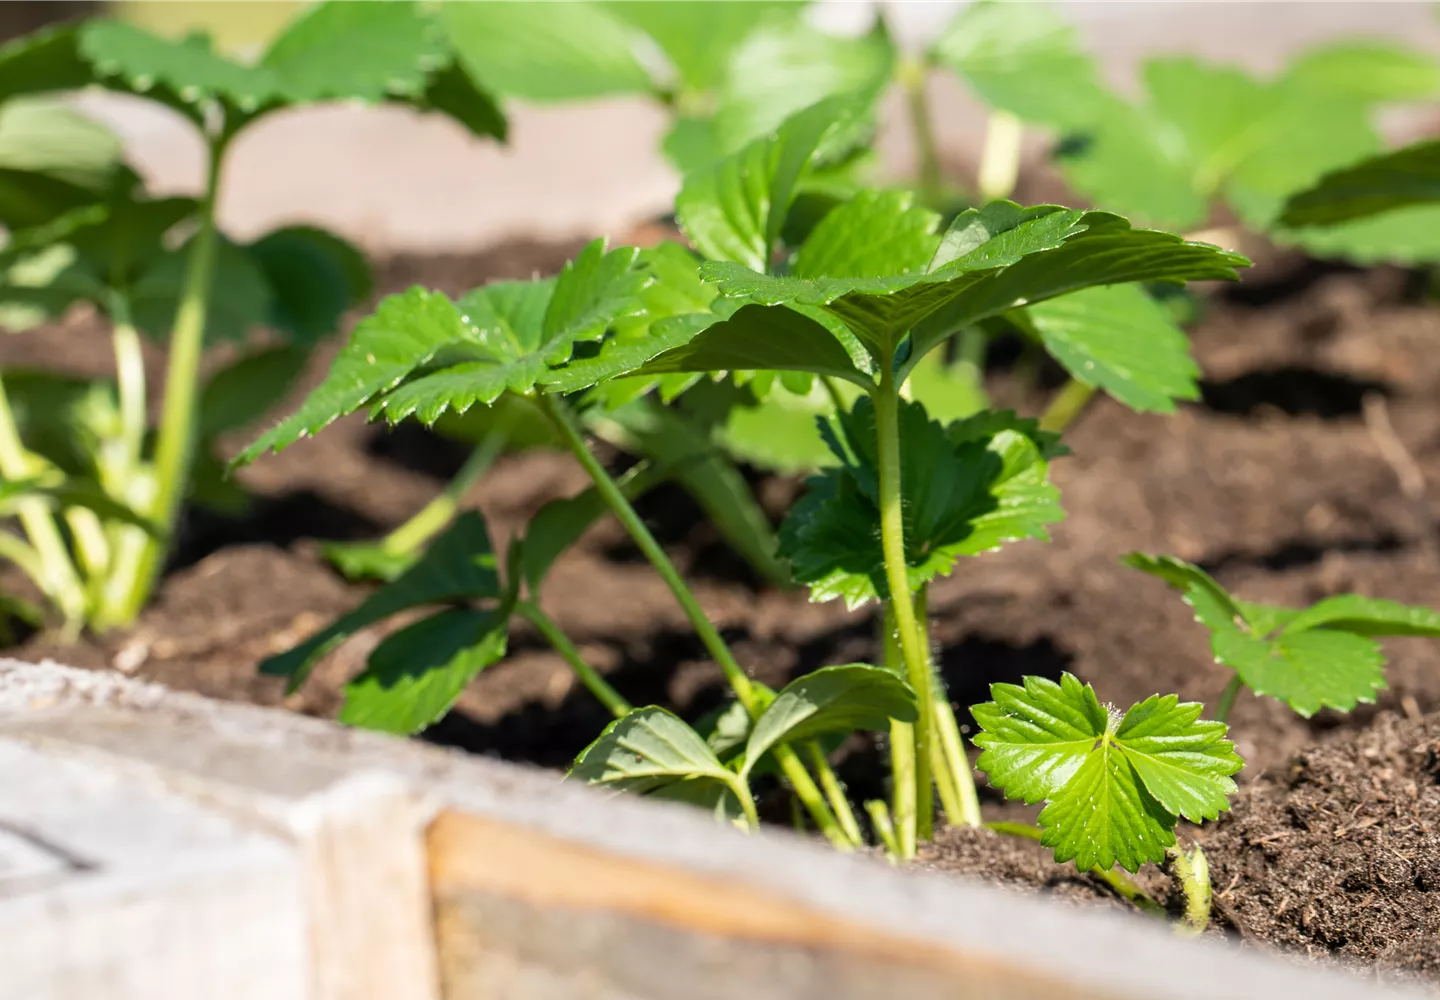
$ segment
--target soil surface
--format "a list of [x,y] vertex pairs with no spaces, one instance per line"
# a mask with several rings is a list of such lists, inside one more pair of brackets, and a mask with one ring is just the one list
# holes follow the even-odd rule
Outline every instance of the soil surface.
[[[1170,553],[1199,562],[1245,599],[1302,604],[1343,590],[1440,607],[1440,569],[1435,540],[1440,488],[1440,313],[1399,270],[1351,271],[1276,253],[1242,286],[1204,289],[1194,348],[1206,376],[1203,399],[1169,415],[1138,415],[1098,398],[1066,435],[1074,454],[1053,467],[1068,515],[1048,544],[1022,543],[966,563],[931,589],[932,633],[953,699],[962,706],[986,699],[988,683],[1072,671],[1118,705],[1166,691],[1213,704],[1229,675],[1209,657],[1207,634],[1172,590],[1118,562],[1130,550]],[[1248,763],[1234,816],[1203,832],[1224,914],[1235,934],[1382,969],[1440,978],[1436,853],[1440,816],[1432,751],[1438,724],[1414,721],[1440,709],[1440,645],[1412,639],[1388,641],[1390,685],[1376,706],[1304,720],[1276,702],[1242,695],[1232,714],[1233,736]],[[257,661],[290,646],[361,600],[367,588],[346,584],[320,559],[317,539],[372,539],[420,508],[459,467],[466,449],[415,429],[387,433],[355,416],[239,474],[256,501],[245,517],[189,516],[181,547],[154,601],[135,629],[63,649],[35,635],[6,654],[122,670],[179,688],[328,715],[387,628],[365,631],[332,654],[302,691],[286,699],[279,680],[256,676]],[[615,523],[604,521],[559,561],[546,583],[542,602],[587,658],[636,704],[665,703],[691,719],[721,702],[724,685],[668,593]],[[872,616],[759,586],[682,492],[660,488],[639,506],[754,676],[775,685],[812,668],[874,657]],[[482,674],[428,739],[510,759],[563,767],[603,726],[607,717],[536,634],[517,628],[507,660]],[[499,546],[545,501],[583,489],[585,474],[564,454],[536,451],[504,457],[467,498],[484,512]],[[932,864],[1077,898],[1110,899],[1087,878],[1053,865],[1036,845],[989,835],[949,832],[929,856]],[[579,245],[514,244],[473,256],[392,260],[382,269],[382,292],[421,283],[456,292],[491,279],[554,271]],[[60,327],[0,339],[0,364],[108,373],[109,340],[99,323],[81,316]],[[879,795],[882,770],[873,748],[855,742],[841,768],[857,797]],[[1046,398],[1010,378],[998,350],[991,376],[996,403],[1037,413]],[[1435,488],[1420,501],[1407,498],[1384,451],[1398,444]],[[799,490],[794,480],[754,475],[758,496],[776,519]],[[333,354],[333,346],[317,355],[305,385],[315,384]],[[1382,405],[1394,436],[1378,431],[1376,404]],[[984,789],[986,809],[1003,814],[998,796]],[[13,573],[0,572],[0,587],[22,586]],[[1145,876],[1163,898],[1165,878]]]

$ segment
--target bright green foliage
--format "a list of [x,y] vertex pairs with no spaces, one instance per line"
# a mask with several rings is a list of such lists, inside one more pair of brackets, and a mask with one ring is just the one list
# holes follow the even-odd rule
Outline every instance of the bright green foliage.
[[1329,93],[1337,100],[1356,100],[1371,104],[1432,99],[1440,95],[1440,63],[1429,55],[1386,42],[1372,39],[1357,39],[1315,48],[1300,54],[1288,67],[1286,75],[1289,80],[1307,88]]
[[[1065,451],[1057,445],[1057,436],[1038,431],[1034,421],[1017,419],[1012,412],[983,412],[946,426],[929,419],[921,403],[903,402],[900,414],[900,433],[905,449],[901,470],[907,564],[911,589],[950,571],[962,556],[977,555],[1011,541],[1027,538],[1048,540],[1046,525],[1064,519],[1057,489],[1047,481],[1048,460]],[[796,580],[810,586],[812,601],[843,598],[850,609],[888,595],[879,527],[874,408],[866,397],[829,424],[827,438],[840,465],[806,481],[807,493],[791,510],[781,529],[781,555],[790,560]]]
[[1430,205],[1440,200],[1440,141],[1427,141],[1413,144],[1397,151],[1374,157],[1326,175],[1314,187],[1294,195],[1287,203],[1279,222],[1291,227],[1325,225],[1352,221],[1419,205]]
[[338,98],[374,102],[396,97],[414,101],[422,98],[430,75],[449,60],[439,29],[426,17],[418,3],[390,2],[378,4],[322,3],[309,8],[287,26],[266,51],[259,65],[278,76],[288,101],[311,103]]
[[1084,52],[1077,30],[1052,6],[1039,2],[1021,3],[978,0],[963,7],[933,46],[933,58],[962,76],[988,107],[1015,115],[1023,121],[1067,130],[1090,125],[1108,110],[1112,101],[1101,84],[1094,61]]
[[1092,688],[1066,672],[1058,683],[1041,677],[1026,677],[1022,685],[992,684],[992,701],[971,709],[982,730],[974,742],[984,750],[977,765],[1006,796],[1032,804],[1045,801],[1038,823],[1045,830],[1041,843],[1054,848],[1056,862],[1074,861],[1078,870],[1109,869],[1117,863],[1133,873],[1145,862],[1160,862],[1175,841],[1173,829],[1181,816],[1193,822],[1216,818],[1237,788],[1231,778],[1243,765],[1221,723],[1200,721],[1200,703],[1181,703],[1175,695],[1153,696],[1123,712],[1101,705]]
[[864,663],[822,668],[795,680],[780,691],[753,726],[746,742],[744,773],[752,769],[771,748],[783,742],[802,742],[834,734],[842,735],[864,730],[886,730],[892,719],[912,723],[916,717],[915,694],[896,674]]
[[1385,687],[1383,654],[1373,637],[1391,635],[1440,637],[1440,612],[1390,601],[1348,595],[1327,598],[1305,610],[1246,602],[1232,597],[1202,569],[1177,558],[1131,553],[1125,563],[1162,579],[1181,592],[1201,623],[1211,630],[1211,648],[1216,661],[1235,670],[1243,683],[1257,694],[1275,697],[1306,718],[1325,707],[1348,711],[1361,702],[1374,702],[1376,691]]
[[725,766],[699,734],[682,720],[661,707],[649,706],[636,709],[610,724],[601,735],[577,757],[568,775],[589,783],[619,791],[650,793],[678,784],[712,785],[736,795],[749,795],[740,776]]
[[606,252],[602,241],[594,241],[557,278],[523,282],[498,282],[473,291],[456,303],[439,293],[416,288],[384,300],[373,315],[359,322],[322,384],[308,396],[298,411],[251,445],[236,461],[249,462],[268,449],[279,450],[367,404],[394,422],[413,414],[431,423],[448,410],[462,413],[476,402],[491,403],[506,391],[528,392],[555,366],[569,360],[577,342],[598,339],[618,316],[639,310],[638,295],[650,278],[633,267],[636,251],[629,247]]
[[153,532],[153,526],[132,509],[109,496],[99,484],[84,478],[64,475],[58,468],[48,467],[27,478],[0,481],[0,519],[16,515],[20,502],[39,499],[47,508],[57,510],[74,507],[91,511],[105,519],[138,526]]
[[[407,609],[429,605],[488,598],[497,599],[502,596],[496,561],[483,520],[474,512],[465,512],[441,535],[418,562],[397,579],[377,589],[358,607],[297,646],[262,662],[261,673],[289,678],[288,690],[295,691],[303,684],[317,661],[354,633]],[[410,685],[406,692],[420,699],[429,696],[423,685]],[[369,708],[356,707],[353,711],[373,714]],[[377,691],[376,687],[367,685],[366,691]]]
[[507,638],[506,613],[461,608],[440,612],[390,635],[372,651],[365,671],[347,684],[345,703],[339,721],[359,727],[407,735],[439,721],[479,671],[499,661],[505,654]]
[[726,64],[735,49],[761,24],[789,21],[797,16],[805,4],[791,0],[671,0],[662,4],[647,0],[612,0],[601,5],[643,31],[656,43],[670,61],[682,92],[700,96],[714,90],[723,82]]
[[[80,113],[42,98],[14,98],[0,105],[0,167],[11,182],[17,180],[9,171],[45,175],[74,186],[92,195],[100,193],[117,180],[122,164],[120,140],[112,132]],[[44,213],[46,221],[59,213]],[[12,217],[7,214],[6,225],[13,225]]]
[[1134,284],[1093,287],[1032,306],[1022,314],[1021,325],[1028,325],[1052,357],[1080,382],[1102,389],[1127,406],[1138,411],[1172,412],[1177,399],[1197,400],[1199,369],[1189,354],[1189,342],[1166,308]]

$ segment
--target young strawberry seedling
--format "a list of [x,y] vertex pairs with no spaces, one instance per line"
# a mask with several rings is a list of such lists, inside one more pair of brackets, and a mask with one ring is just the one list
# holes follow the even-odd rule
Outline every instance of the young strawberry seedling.
[[[287,26],[254,66],[233,62],[215,53],[201,36],[171,42],[119,21],[99,20],[37,32],[0,49],[0,101],[94,86],[156,101],[190,120],[204,140],[207,155],[206,184],[199,199],[144,199],[132,172],[122,169],[103,187],[77,195],[52,174],[10,172],[9,179],[30,206],[49,206],[43,217],[4,220],[12,235],[6,249],[7,297],[57,307],[78,299],[96,304],[115,324],[117,395],[89,458],[93,479],[57,479],[50,460],[30,452],[15,416],[0,397],[0,463],[30,543],[4,543],[60,610],[71,634],[85,623],[102,628],[132,623],[152,590],[191,484],[197,440],[257,416],[256,401],[273,400],[304,355],[249,356],[208,384],[203,402],[197,373],[206,338],[222,334],[228,307],[241,311],[230,335],[243,334],[250,322],[270,322],[286,333],[311,340],[330,331],[338,314],[368,291],[368,276],[356,251],[327,233],[301,228],[281,230],[240,251],[216,233],[214,209],[228,151],[242,131],[274,111],[322,101],[397,102],[451,116],[477,134],[504,138],[504,121],[490,98],[455,60],[430,16],[417,5],[321,3]],[[138,330],[170,335],[162,417],[151,457],[145,458],[145,389]],[[194,231],[178,253],[161,240],[184,222]],[[53,514],[60,509],[73,538],[74,557]],[[57,252],[65,262],[37,275],[37,256],[54,263]],[[94,424],[69,428],[72,437],[95,433]]]

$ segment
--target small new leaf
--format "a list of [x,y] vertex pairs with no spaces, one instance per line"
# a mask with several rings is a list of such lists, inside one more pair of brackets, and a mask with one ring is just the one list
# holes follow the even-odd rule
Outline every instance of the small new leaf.
[[974,742],[984,750],[977,765],[1008,798],[1047,803],[1039,816],[1043,844],[1054,849],[1056,862],[1074,861],[1079,870],[1108,869],[1117,863],[1132,873],[1146,862],[1160,862],[1175,841],[1173,829],[1181,816],[1193,822],[1217,818],[1236,789],[1231,776],[1243,767],[1223,724],[1199,720],[1203,705],[1180,702],[1176,695],[1153,696],[1122,713],[1099,703],[1092,688],[1066,672],[1058,683],[1042,677],[1025,677],[1022,685],[992,684],[992,701],[972,709],[982,730]]

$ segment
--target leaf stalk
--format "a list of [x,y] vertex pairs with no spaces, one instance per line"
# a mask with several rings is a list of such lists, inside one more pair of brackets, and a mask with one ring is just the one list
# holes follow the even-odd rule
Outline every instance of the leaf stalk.
[[620,718],[632,711],[633,706],[590,665],[583,659],[578,650],[561,628],[532,600],[516,602],[515,612],[537,629],[567,663],[580,681],[601,704],[616,718]]

